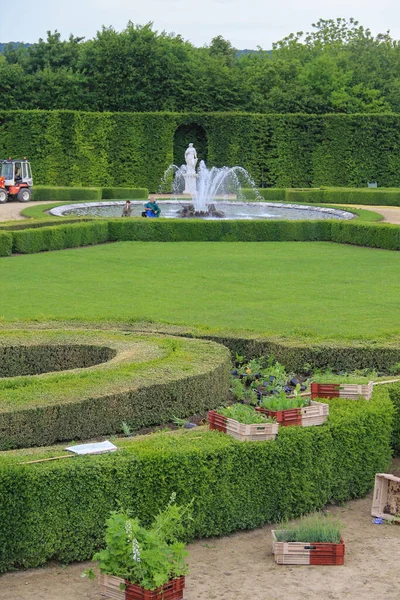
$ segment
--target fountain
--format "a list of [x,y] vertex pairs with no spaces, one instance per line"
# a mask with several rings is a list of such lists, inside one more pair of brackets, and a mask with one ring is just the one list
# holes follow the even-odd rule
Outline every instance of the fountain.
[[226,167],[208,169],[204,161],[200,161],[199,170],[196,174],[197,154],[192,142],[185,152],[186,166],[177,167],[171,164],[164,175],[164,182],[166,178],[166,174],[171,172],[171,168],[175,170],[173,189],[175,196],[179,195],[182,188],[182,180],[184,184],[183,195],[191,195],[192,203],[188,205],[184,205],[182,209],[178,211],[178,216],[187,218],[202,217],[223,218],[225,213],[217,209],[214,203],[216,198],[225,199],[231,198],[236,199],[240,193],[243,181],[249,188],[253,189],[255,197],[258,201],[262,199],[259,194],[254,182],[244,168],[238,166],[230,168]]
[[[286,220],[345,219],[353,219],[353,214],[333,208],[301,205],[291,205],[273,202],[265,202],[247,171],[242,167],[213,167],[209,169],[202,160],[196,172],[198,158],[192,142],[185,151],[185,163],[179,167],[173,164],[167,168],[161,181],[160,194],[171,184],[172,175],[173,198],[160,201],[161,217],[168,218],[240,219],[282,219]],[[124,202],[119,201],[109,202],[82,203],[56,207],[50,210],[51,215],[62,216],[71,215],[105,217],[121,217]],[[131,200],[132,217],[139,217],[143,210],[143,201]],[[246,201],[241,192],[242,188],[251,188],[255,201]]]

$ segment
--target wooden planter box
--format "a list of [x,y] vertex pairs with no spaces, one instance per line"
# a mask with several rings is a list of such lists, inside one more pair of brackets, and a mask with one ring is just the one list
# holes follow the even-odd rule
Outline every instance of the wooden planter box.
[[257,407],[256,411],[260,412],[268,416],[275,418],[279,425],[286,426],[294,425],[303,427],[322,424],[326,421],[329,414],[329,405],[322,403],[311,401],[310,406],[279,411],[274,411],[261,407]]
[[[131,583],[120,578],[109,575],[100,574],[100,594],[102,599],[119,600],[181,600],[183,597],[183,590],[185,586],[185,577],[174,579],[154,590],[146,590],[139,586]],[[121,582],[127,587],[124,591],[120,589]]]
[[273,551],[275,558],[275,562],[279,564],[290,565],[344,565],[345,545],[342,539],[339,544],[333,543],[324,543],[284,542],[278,542],[274,531],[272,531],[273,541]]
[[208,418],[210,426],[210,429],[216,429],[225,433],[241,441],[259,441],[274,440],[278,433],[279,423],[242,424],[233,419],[227,418],[212,410],[208,412]]
[[376,474],[372,508],[371,511],[371,515],[386,520],[396,522],[400,524],[400,478],[390,474]]
[[362,385],[354,384],[333,384],[311,383],[311,399],[320,398],[332,398],[337,397],[357,400],[360,395],[367,400],[371,399],[373,391],[373,383],[372,381],[367,384]]

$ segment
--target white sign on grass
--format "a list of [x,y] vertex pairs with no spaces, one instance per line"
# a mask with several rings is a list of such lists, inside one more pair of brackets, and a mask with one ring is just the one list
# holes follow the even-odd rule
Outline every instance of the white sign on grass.
[[70,451],[74,453],[79,455],[92,454],[98,454],[102,453],[113,452],[117,450],[116,446],[107,440],[106,441],[97,443],[82,444],[65,448],[65,450]]

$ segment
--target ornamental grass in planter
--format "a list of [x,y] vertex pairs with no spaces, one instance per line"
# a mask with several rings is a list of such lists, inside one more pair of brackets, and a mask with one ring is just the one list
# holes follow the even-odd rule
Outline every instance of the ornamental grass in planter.
[[318,513],[302,518],[296,526],[285,525],[278,529],[272,531],[273,541],[273,553],[278,564],[317,565],[344,565],[345,545],[341,535],[343,525],[338,521],[330,517]]
[[292,397],[288,397],[283,391],[278,395],[274,396],[264,397],[261,403],[261,406],[256,408],[256,411],[270,417],[273,417],[281,426],[289,426],[294,425],[303,427],[323,424],[326,421],[329,414],[329,408],[328,404],[312,401],[309,397],[304,397],[297,393]]
[[[167,507],[156,516],[151,527],[147,529],[141,526],[139,520],[123,512],[112,512],[106,523],[106,548],[95,554],[93,560],[97,561],[100,572],[100,597],[116,600],[179,600],[183,598],[183,590],[185,586],[185,579],[188,569],[185,559],[188,553],[185,549],[185,544],[179,541],[184,531],[184,522],[191,518],[191,504],[182,507],[175,504],[175,495],[173,494]],[[94,570],[90,569],[83,574],[94,579]]]
[[259,441],[274,440],[278,433],[279,424],[272,418],[255,412],[252,407],[238,403],[228,407],[220,408],[216,411],[212,410],[208,414],[210,429],[216,429],[225,433],[241,441]]

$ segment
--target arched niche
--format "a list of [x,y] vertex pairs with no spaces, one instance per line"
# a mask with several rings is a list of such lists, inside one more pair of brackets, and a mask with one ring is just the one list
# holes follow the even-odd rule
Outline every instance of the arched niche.
[[198,165],[202,159],[207,163],[208,144],[207,135],[205,129],[201,126],[195,123],[181,124],[176,130],[174,134],[174,164],[178,166],[178,167],[185,163],[184,155],[189,143],[193,143],[196,149],[198,158]]

